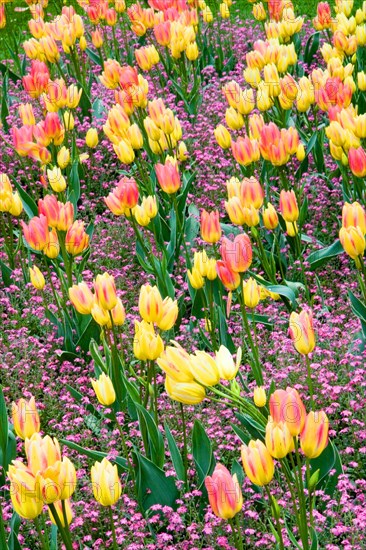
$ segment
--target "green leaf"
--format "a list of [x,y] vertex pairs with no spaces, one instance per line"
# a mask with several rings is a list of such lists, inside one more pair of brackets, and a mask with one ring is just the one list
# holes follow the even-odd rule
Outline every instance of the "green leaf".
[[88,56],[96,65],[100,65],[101,67],[101,60],[99,56],[90,49],[88,47],[85,51]]
[[246,429],[250,435],[252,439],[259,439],[263,441],[264,439],[265,428],[258,423],[254,420],[247,414],[235,413],[236,417],[239,421]]
[[250,440],[250,437],[240,428],[234,424],[231,424],[231,426],[236,435],[237,435],[243,444],[248,444]]
[[205,478],[212,473],[215,465],[215,461],[211,443],[202,424],[197,420],[195,420],[192,433],[192,452],[196,468],[198,480],[198,489],[201,489],[204,483]]
[[[322,489],[328,494],[333,494],[327,491],[334,490],[334,487],[337,482],[339,475],[343,473],[343,468],[340,459],[338,451],[333,443],[330,440],[327,446],[319,457],[310,460],[310,471],[311,475],[319,469],[319,480],[317,486],[318,489]],[[334,479],[331,480],[329,473],[333,469],[335,469]],[[329,490],[328,487],[328,482],[329,484]]]
[[80,81],[79,83],[78,81],[79,86],[82,90],[82,93],[80,99],[79,105],[81,109],[84,118],[85,117],[91,118],[92,114],[92,107],[89,95],[88,95],[87,91]]
[[138,415],[141,434],[147,430],[149,442],[150,458],[154,464],[160,468],[162,468],[164,464],[165,455],[164,446],[164,442],[163,437],[160,431],[156,425],[154,419],[150,413],[142,405],[135,403]]
[[320,38],[320,32],[318,31],[316,32],[310,36],[306,44],[304,52],[304,62],[308,65],[312,64],[313,59],[319,48]]
[[8,431],[9,427],[7,410],[2,387],[0,384],[0,446],[3,456],[3,460],[6,455],[7,446],[8,442]]
[[18,539],[19,528],[20,526],[21,520],[19,516],[16,512],[13,512],[13,514],[10,523],[10,532],[8,540],[8,550],[21,550],[21,546]]
[[9,122],[8,124],[7,118],[9,114],[8,97],[8,73],[6,73],[3,79],[2,90],[2,96],[1,107],[0,118],[5,132],[8,132],[9,128]]
[[351,308],[353,312],[359,319],[365,323],[366,323],[366,305],[361,302],[349,289],[348,291],[348,296],[350,300],[351,304]]
[[310,530],[311,544],[310,550],[317,550],[319,549],[318,540],[317,534],[314,528],[310,526]]
[[77,207],[77,203],[80,197],[80,187],[79,168],[79,164],[78,160],[74,160],[69,176],[70,187],[69,188],[68,199],[73,205],[76,212]]
[[80,336],[76,344],[76,347],[80,347],[86,353],[90,348],[91,341],[99,341],[100,337],[100,327],[90,315],[90,319],[86,327]]
[[0,267],[2,280],[4,284],[5,289],[6,288],[10,286],[14,283],[12,276],[12,272],[11,268],[6,265],[1,259],[0,262]]
[[1,62],[0,63],[0,71],[4,77],[6,73],[10,79],[11,80],[16,83],[22,80],[20,76],[14,73],[8,66]]
[[166,476],[164,471],[157,466],[151,461],[136,451],[133,453],[135,458],[134,462],[136,465],[136,484],[141,505],[145,512],[154,505],[158,504],[176,509],[177,505],[176,501],[180,496],[172,476]]
[[235,353],[236,349],[236,348],[232,339],[231,335],[229,334],[226,317],[221,308],[219,310],[218,308],[219,325],[220,341],[231,353]]
[[[65,440],[63,439],[59,441],[61,443],[69,448],[74,450],[92,459],[92,460],[99,461],[103,460],[103,458],[107,457],[107,453],[86,448],[83,447],[71,441]],[[127,471],[128,467],[126,459],[119,456],[109,460],[115,463],[121,468]]]
[[308,256],[306,260],[309,265],[310,269],[314,270],[330,261],[331,259],[344,252],[344,250],[339,240],[336,240],[333,244],[325,248],[316,251],[312,253]]
[[11,178],[21,198],[24,210],[29,218],[30,219],[34,217],[34,216],[38,216],[38,209],[37,205],[33,199],[21,186],[16,180],[15,178]]
[[92,116],[93,120],[101,120],[105,118],[106,109],[103,103],[100,98],[96,98],[93,102],[92,107]]
[[[89,345],[89,351],[95,364],[98,368],[100,372],[108,373],[108,370],[105,359],[104,359],[99,350],[99,348],[97,342],[92,338]],[[97,371],[96,374],[98,374]]]
[[185,482],[185,470],[183,461],[182,456],[179,450],[176,442],[167,424],[164,424],[166,436],[171,459],[178,479]]
[[58,550],[58,530],[56,525],[52,524],[51,529],[50,549],[51,550]]
[[236,474],[240,488],[242,486],[245,477],[243,468],[241,464],[235,459],[233,462],[232,466],[231,471],[232,476]]
[[85,396],[77,390],[68,384],[66,384],[66,388],[74,399],[79,403],[83,403],[83,407],[89,412],[96,417],[97,417],[99,422],[103,415],[90,403],[85,403]]

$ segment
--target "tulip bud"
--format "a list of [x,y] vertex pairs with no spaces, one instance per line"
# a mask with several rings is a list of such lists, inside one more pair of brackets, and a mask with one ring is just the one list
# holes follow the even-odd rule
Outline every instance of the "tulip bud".
[[274,423],[272,418],[273,417],[269,416],[268,421],[266,428],[266,432],[265,439],[266,446],[272,457],[279,459],[284,458],[289,452],[293,450],[294,444],[292,436],[286,424],[282,422]]
[[113,465],[105,458],[100,462],[95,462],[95,463],[91,470],[91,477],[93,488],[94,499],[103,506],[112,506],[117,502],[121,495],[122,489],[118,473],[117,465]]
[[239,483],[236,474],[232,476],[225,466],[221,464],[217,464],[212,475],[205,478],[205,484],[207,491],[209,500],[212,510],[217,517],[227,520],[232,518],[241,511],[243,503],[242,491]]
[[98,133],[96,129],[94,128],[89,128],[86,134],[85,139],[86,146],[93,149],[94,148],[98,145]]
[[105,373],[102,373],[97,380],[91,379],[92,385],[98,400],[101,405],[106,406],[112,405],[116,401],[116,396],[112,381]]
[[246,307],[253,309],[259,304],[260,300],[261,290],[260,292],[260,287],[257,283],[256,280],[251,277],[245,283],[243,280],[243,296]]
[[15,403],[12,403],[12,418],[15,431],[20,438],[24,440],[31,437],[35,433],[40,432],[40,420],[33,395],[28,402],[22,398]]
[[272,480],[274,473],[274,464],[273,459],[263,442],[259,440],[251,440],[248,446],[244,444],[241,448],[241,454],[244,470],[249,479],[255,484],[261,486],[268,484]]
[[328,444],[328,436],[329,422],[326,414],[322,411],[312,411],[307,415],[304,427],[300,435],[300,446],[306,457],[312,459],[316,458],[321,454]]
[[313,319],[311,310],[310,312],[303,310],[300,313],[292,312],[290,316],[289,327],[289,333],[295,348],[300,354],[307,355],[312,352],[315,346],[315,335],[313,327]]
[[191,405],[195,405],[201,403],[205,397],[205,388],[199,384],[193,381],[185,382],[178,382],[169,376],[166,376],[165,385],[165,389],[169,397],[175,401],[184,404]]
[[42,273],[37,266],[34,266],[29,268],[31,282],[36,289],[39,290],[43,290],[43,289],[45,285],[45,279]]
[[117,298],[114,277],[108,274],[107,272],[102,275],[98,274],[94,282],[94,288],[97,300],[100,306],[106,310],[111,311],[117,304]]
[[258,386],[254,388],[254,391],[253,398],[255,405],[259,408],[261,408],[265,406],[267,401],[266,394],[265,390],[263,386]]

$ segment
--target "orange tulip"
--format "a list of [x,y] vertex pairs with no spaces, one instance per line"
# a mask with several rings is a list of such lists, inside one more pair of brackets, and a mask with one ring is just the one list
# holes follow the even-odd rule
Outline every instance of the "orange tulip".
[[220,260],[216,264],[216,270],[219,277],[223,285],[230,291],[234,290],[239,287],[240,283],[240,275],[236,272],[232,271],[224,261]]
[[328,434],[329,424],[327,416],[323,411],[312,411],[307,415],[304,427],[300,435],[300,446],[306,457],[311,459],[316,458],[321,454],[328,444]]
[[243,501],[242,492],[236,474],[232,476],[225,466],[221,464],[217,464],[212,475],[205,478],[205,484],[208,494],[209,501],[214,514],[218,517],[224,519],[231,519],[242,510]]
[[293,190],[289,191],[282,190],[280,194],[280,199],[279,208],[282,216],[286,222],[294,222],[298,220],[299,214],[299,210],[295,194]]
[[82,254],[89,244],[89,235],[85,232],[84,225],[84,221],[76,220],[68,230],[66,234],[65,240],[65,244],[67,252],[72,255],[75,256]]
[[248,270],[252,262],[252,248],[250,240],[247,234],[243,233],[236,236],[233,242],[224,237],[220,248],[220,252],[223,260],[230,270],[236,273],[242,273]]
[[280,389],[271,394],[269,401],[270,414],[274,422],[278,423],[282,422],[286,423],[292,436],[297,436],[302,430],[304,426],[306,417],[306,412],[305,407],[297,390],[293,388],[287,387],[285,391]]
[[361,147],[357,149],[350,147],[348,155],[349,166],[353,174],[358,177],[362,178],[366,176],[366,154],[365,150]]
[[201,215],[201,222],[200,226],[201,232],[201,237],[205,242],[210,243],[215,243],[219,241],[221,237],[222,233],[219,220],[219,213],[217,210],[209,213],[205,210],[202,210]]
[[177,163],[167,159],[164,165],[160,163],[155,165],[155,170],[158,181],[160,186],[162,190],[168,194],[172,194],[178,191],[181,186],[181,182]]

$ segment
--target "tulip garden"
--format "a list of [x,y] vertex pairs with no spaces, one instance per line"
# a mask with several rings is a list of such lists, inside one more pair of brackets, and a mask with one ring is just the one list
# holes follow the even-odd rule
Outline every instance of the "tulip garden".
[[305,4],[288,0],[152,0],[136,2],[121,0],[0,0],[0,381],[0,550],[160,550],[238,549],[361,550],[366,549],[366,264],[366,3],[349,0]]

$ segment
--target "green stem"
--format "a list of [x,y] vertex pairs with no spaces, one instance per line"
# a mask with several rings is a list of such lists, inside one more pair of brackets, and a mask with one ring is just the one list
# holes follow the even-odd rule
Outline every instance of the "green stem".
[[0,547],[3,548],[5,549],[3,550],[8,550],[8,546],[6,538],[5,524],[4,523],[3,517],[2,504],[0,500]]
[[298,476],[299,492],[300,508],[300,512],[302,527],[301,531],[302,539],[303,546],[304,550],[309,550],[309,543],[308,530],[306,508],[304,486],[302,474],[302,467],[301,458],[299,452],[297,437],[294,438],[295,446],[295,451],[298,467]]
[[238,538],[238,542],[239,546],[238,545],[238,550],[243,550],[243,544],[241,528],[240,524],[239,515],[240,514],[236,514],[235,518],[235,522],[237,529]]
[[65,528],[64,526],[65,532],[71,543],[72,541],[72,536],[69,528],[69,524],[67,518],[66,504],[65,500],[62,500],[61,504],[62,506],[62,511],[64,522]]
[[[292,482],[291,478],[288,472],[287,467],[284,462],[283,459],[279,460],[279,461],[286,478],[293,504],[294,512],[296,518],[297,524],[300,529],[300,519],[298,510],[297,506],[296,497],[295,493],[293,489]],[[295,478],[295,483],[296,489],[298,486],[296,477]],[[294,475],[296,476],[296,473],[294,470]]]
[[118,403],[119,407],[123,406],[122,405],[123,393],[123,387],[121,375],[120,364],[119,356],[117,346],[118,341],[118,337],[116,329],[111,311],[109,311],[110,320],[111,320],[113,339],[111,337],[112,357],[112,379],[115,386]]
[[73,550],[71,541],[69,539],[67,533],[62,525],[60,518],[54,504],[53,503],[48,505],[54,519],[66,548],[66,550]]
[[267,493],[271,506],[272,514],[275,520],[277,532],[279,537],[279,542],[280,550],[284,550],[284,545],[281,526],[279,519],[279,515],[277,512],[276,506],[272,496],[269,489],[267,485],[265,485],[265,489]]
[[308,386],[310,395],[310,399],[311,409],[314,410],[314,399],[313,395],[314,393],[313,388],[313,384],[311,376],[311,367],[310,360],[308,355],[306,355],[305,358],[307,370],[307,374]]
[[157,387],[156,374],[156,370],[155,361],[153,361],[152,364],[151,368],[152,368],[153,379],[154,397],[153,401],[154,405],[154,417],[156,426],[158,426],[158,402]]
[[263,385],[263,377],[262,370],[260,365],[259,358],[258,349],[253,340],[247,316],[245,303],[243,291],[243,278],[241,275],[241,284],[240,301],[242,316],[243,325],[249,341],[252,354],[254,361],[251,361],[252,365],[252,371],[256,382],[259,386]]
[[116,536],[116,532],[114,523],[113,516],[112,508],[109,506],[108,508],[109,512],[110,522],[112,531],[113,541],[113,548],[114,550],[118,550],[117,540]]
[[[313,497],[312,492],[310,486],[310,477],[311,479],[310,472],[310,463],[308,458],[306,458],[306,475],[308,491],[309,505],[309,509],[310,525],[314,528],[313,506],[314,502],[313,501]],[[314,497],[315,499],[315,494]]]
[[38,517],[36,517],[35,519],[34,517],[34,522],[37,532],[41,546],[42,550],[49,550],[49,548],[47,540],[42,531]]
[[184,410],[184,406],[181,402],[180,405],[180,412],[182,421],[183,437],[183,458],[184,470],[185,482],[185,486],[187,489],[188,481],[188,458],[187,437],[187,430],[185,417]]
[[[240,532],[240,525],[239,528],[239,533],[237,532],[236,523],[235,523],[233,518],[229,518],[228,521],[229,525],[230,525],[232,530],[235,548],[238,550],[243,550],[242,540]],[[236,514],[235,521],[238,516]]]

